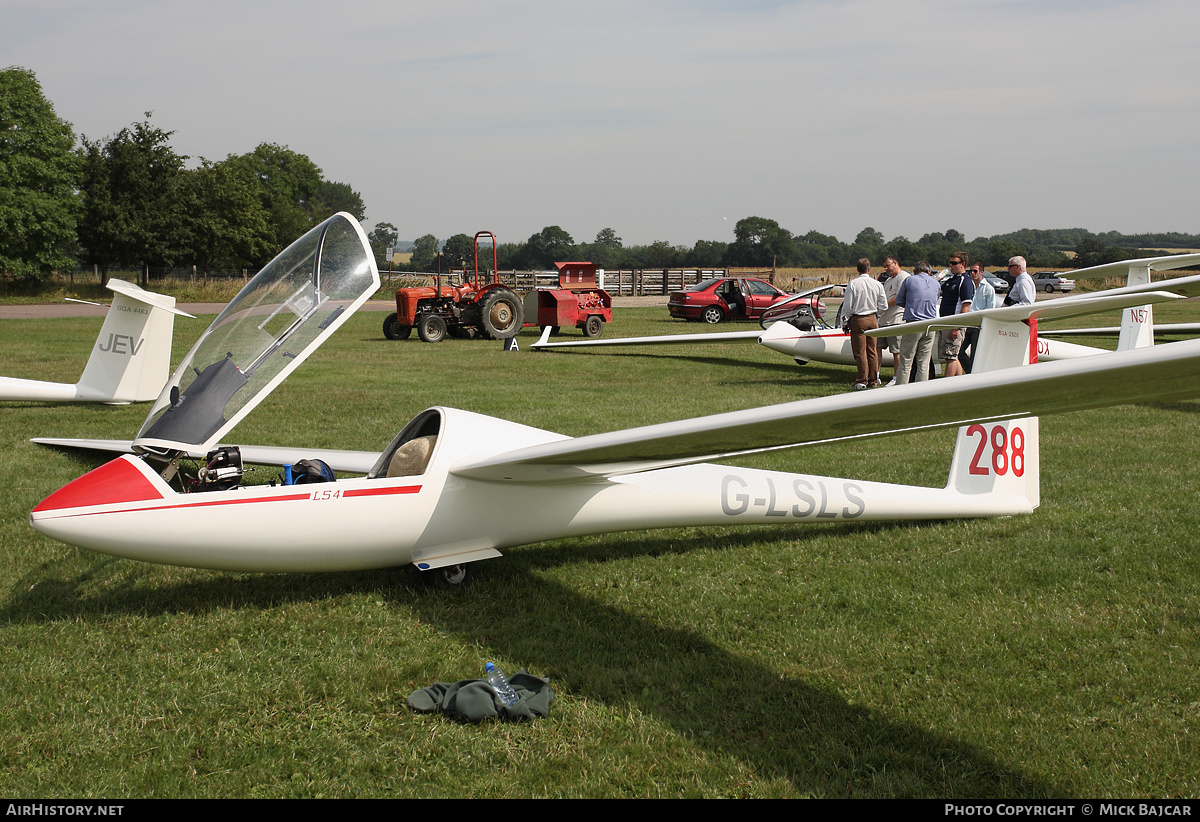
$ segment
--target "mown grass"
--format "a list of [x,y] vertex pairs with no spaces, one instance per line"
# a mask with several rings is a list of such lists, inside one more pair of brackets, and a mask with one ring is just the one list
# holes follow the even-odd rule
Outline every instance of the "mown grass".
[[[96,462],[31,445],[31,435],[131,437],[147,409],[13,403],[0,407],[0,626],[0,795],[23,797],[353,797],[357,796],[754,797],[841,796],[994,797],[1195,796],[1199,791],[1200,568],[1195,491],[1200,470],[1196,403],[1144,405],[1043,419],[1041,508],[1031,516],[999,520],[677,529],[574,539],[521,547],[480,566],[476,585],[460,592],[432,589],[407,570],[331,575],[234,574],[154,566],[106,557],[45,540],[27,527],[28,512],[39,500]],[[850,368],[812,364],[802,368],[755,345],[507,354],[494,342],[388,342],[373,311],[360,314],[235,432],[241,442],[379,449],[413,415],[433,403],[457,406],[575,435],[835,392],[849,388]],[[427,683],[479,676],[488,660],[550,678],[557,696],[549,718],[535,723],[467,725],[407,711],[404,698]],[[953,435],[945,432],[754,458],[751,465],[939,486],[944,482]],[[6,321],[0,328],[5,375],[75,381],[101,319]],[[610,336],[684,331],[658,309],[619,309]],[[176,322],[176,362],[209,319]],[[1162,322],[1187,320],[1187,305],[1157,312]]]

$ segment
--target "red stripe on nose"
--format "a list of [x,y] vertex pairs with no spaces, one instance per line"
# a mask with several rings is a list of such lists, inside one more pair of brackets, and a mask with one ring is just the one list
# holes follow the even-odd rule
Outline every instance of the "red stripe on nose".
[[105,504],[162,499],[162,494],[138,468],[125,458],[120,458],[99,467],[66,485],[43,500],[32,512],[37,512]]

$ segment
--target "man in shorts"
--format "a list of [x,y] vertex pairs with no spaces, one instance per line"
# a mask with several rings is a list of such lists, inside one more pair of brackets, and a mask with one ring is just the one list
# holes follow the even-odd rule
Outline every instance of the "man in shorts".
[[[949,263],[949,276],[941,283],[941,299],[939,317],[946,317],[970,311],[974,292],[974,285],[970,278],[966,276],[966,269],[969,259],[965,252],[958,251],[951,255]],[[938,335],[938,356],[946,363],[944,376],[949,377],[960,375],[964,373],[958,358],[964,337],[963,329],[953,328],[940,331]]]

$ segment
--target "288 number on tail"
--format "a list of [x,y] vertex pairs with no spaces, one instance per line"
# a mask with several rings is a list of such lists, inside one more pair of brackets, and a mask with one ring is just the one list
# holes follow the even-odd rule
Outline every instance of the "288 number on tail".
[[[1025,469],[1025,434],[1021,427],[1013,427],[1010,433],[1003,425],[993,426],[989,432],[984,426],[976,424],[969,427],[966,432],[968,437],[978,435],[979,441],[969,467],[969,473],[973,475],[988,475],[993,473],[1001,477],[1011,471],[1014,476],[1019,477],[1023,476]],[[986,462],[986,453],[990,449],[990,463]]]

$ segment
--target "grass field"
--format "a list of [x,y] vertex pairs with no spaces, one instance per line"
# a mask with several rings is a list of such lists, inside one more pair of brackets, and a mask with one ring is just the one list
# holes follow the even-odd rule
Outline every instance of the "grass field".
[[[475,585],[459,592],[431,588],[408,569],[332,575],[235,574],[147,565],[69,548],[33,533],[26,520],[35,503],[97,462],[33,446],[29,436],[132,437],[148,408],[17,404],[0,406],[0,795],[15,797],[1167,797],[1200,795],[1200,558],[1196,550],[1200,456],[1196,402],[1086,412],[1042,419],[1042,507],[1032,516],[998,520],[681,529],[601,536],[525,546],[480,565]],[[451,340],[438,345],[383,340],[380,313],[360,313],[235,431],[235,441],[377,450],[415,413],[439,403],[576,435],[845,391],[853,377],[849,367],[795,364],[756,345],[545,353],[501,351],[498,343]],[[407,711],[406,695],[433,682],[479,677],[487,660],[550,678],[556,695],[550,718],[534,723],[468,725]],[[939,486],[944,483],[954,434],[942,432],[746,459],[762,467]],[[102,320],[91,318],[0,323],[6,376],[75,381]],[[608,336],[685,331],[661,309],[619,309]],[[174,359],[178,362],[209,319],[177,321]],[[1160,323],[1190,319],[1191,305],[1157,311]]]

